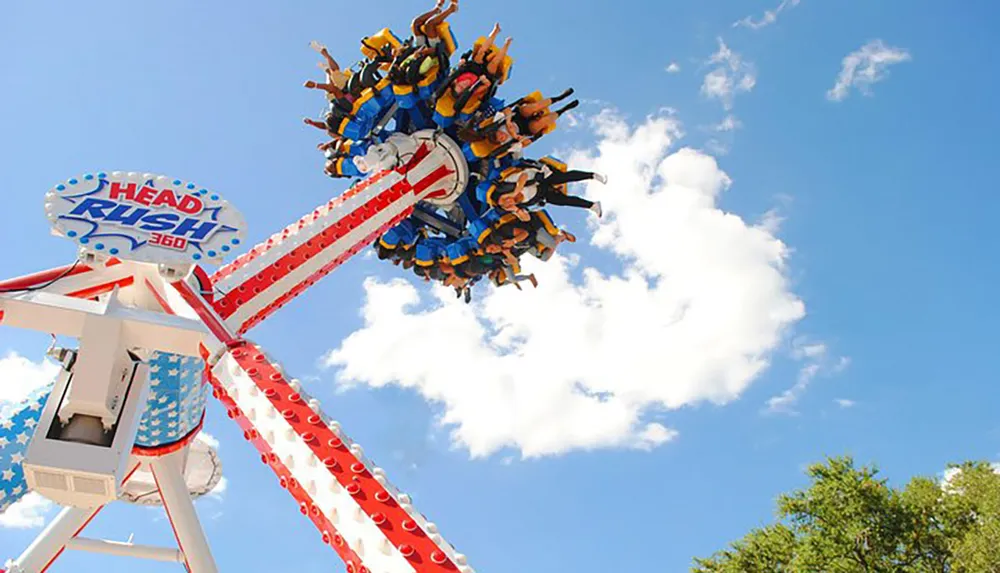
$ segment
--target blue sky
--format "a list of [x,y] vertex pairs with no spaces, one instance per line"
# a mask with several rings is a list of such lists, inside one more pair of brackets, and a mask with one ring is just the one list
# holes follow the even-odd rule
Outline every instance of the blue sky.
[[[849,453],[880,465],[892,480],[941,471],[951,460],[1000,458],[994,369],[999,313],[991,295],[1000,273],[992,221],[999,207],[991,142],[998,130],[995,23],[1000,8],[984,1],[955,6],[918,0],[788,2],[772,24],[754,29],[732,23],[776,9],[781,0],[546,3],[516,0],[492,4],[469,2],[452,21],[463,46],[499,20],[514,40],[515,67],[506,95],[573,86],[584,99],[576,124],[537,144],[609,170],[613,183],[586,191],[611,207],[602,228],[575,212],[556,211],[556,219],[581,236],[566,271],[538,271],[545,284],[567,286],[583,308],[605,295],[584,284],[585,266],[611,277],[660,263],[658,281],[684,283],[690,271],[736,300],[780,261],[783,282],[752,291],[784,312],[803,302],[804,314],[761,326],[762,314],[747,313],[745,323],[705,322],[733,327],[708,339],[706,356],[687,356],[694,370],[727,361],[744,366],[747,352],[766,363],[714,403],[706,400],[718,379],[685,374],[674,361],[614,365],[630,376],[601,378],[610,392],[627,387],[641,420],[605,441],[586,432],[597,421],[554,410],[546,421],[509,431],[467,408],[457,384],[434,385],[440,365],[399,363],[421,374],[408,378],[377,370],[365,344],[403,315],[371,306],[420,296],[412,311],[434,341],[479,324],[503,334],[491,312],[509,312],[517,335],[542,344],[540,327],[517,313],[532,300],[558,301],[553,289],[481,296],[479,305],[459,311],[438,302],[429,288],[388,282],[398,273],[371,259],[355,259],[252,334],[309,384],[325,406],[479,571],[686,570],[692,556],[705,556],[770,517],[776,494],[803,483],[802,466],[827,454]],[[6,176],[0,235],[6,250],[1,275],[12,276],[69,262],[73,247],[48,235],[40,198],[58,180],[96,169],[147,170],[216,188],[244,212],[254,241],[265,237],[345,188],[322,175],[318,133],[299,120],[319,112],[323,100],[300,83],[319,74],[308,41],[321,39],[342,62],[357,57],[357,39],[388,25],[402,34],[417,5],[389,0],[368,11],[340,2],[214,4],[184,1],[148,6],[113,0],[93,5],[65,2],[13,3],[0,11],[0,172]],[[341,565],[217,408],[210,405],[208,429],[218,440],[229,483],[225,494],[199,505],[222,571],[341,571]],[[739,233],[714,243],[716,228],[685,219],[683,236],[648,235],[680,258],[650,261],[637,251],[642,190],[624,188],[631,174],[612,155],[652,153],[650,168],[685,145],[717,160],[718,168],[682,154],[670,166],[681,187],[653,185],[650,193],[679,197],[690,186],[711,204],[705,213],[740,217]],[[853,86],[840,102],[828,98],[847,56],[876,40],[910,58],[889,67],[867,96]],[[108,511],[87,534],[171,545],[169,526],[153,512],[124,507]],[[53,571],[132,571],[133,562],[68,554]],[[39,359],[45,338],[0,328],[0,350]],[[0,534],[0,559],[17,555],[38,531],[6,528]],[[516,374],[522,389],[545,388],[539,368],[570,369],[568,362],[539,366],[532,356]],[[720,69],[735,82],[732,101],[707,96],[705,77]],[[762,249],[784,247],[779,255],[732,248],[760,227]],[[640,127],[671,134],[669,145],[632,137]],[[671,432],[650,438],[637,450],[635,440],[650,423]],[[462,378],[463,388],[490,387],[485,373]],[[343,370],[322,366],[329,350],[337,350]],[[803,381],[778,410],[767,406]],[[740,129],[716,130],[731,115]],[[722,342],[749,351],[725,354]],[[358,309],[378,314],[366,323]],[[438,424],[446,412],[456,424]]]

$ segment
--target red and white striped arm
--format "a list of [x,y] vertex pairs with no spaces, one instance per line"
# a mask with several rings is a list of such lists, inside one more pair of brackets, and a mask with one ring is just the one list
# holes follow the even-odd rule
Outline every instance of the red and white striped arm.
[[363,181],[335,199],[320,207],[215,273],[212,278],[213,286],[220,294],[213,303],[217,312],[236,333],[242,334],[262,321],[361,250],[371,245],[380,235],[409,215],[417,202],[434,191],[434,185],[453,172],[440,164],[434,170],[414,169],[412,173],[421,172],[417,181],[406,168],[381,172]]
[[364,456],[362,449],[343,433],[338,423],[328,418],[320,409],[319,402],[305,394],[297,380],[291,379],[259,347],[241,339],[207,360],[214,395],[226,406],[228,416],[242,427],[245,439],[253,444],[261,454],[261,460],[275,472],[282,488],[287,490],[299,504],[300,512],[310,520],[347,565],[347,573],[474,573],[464,557],[441,537],[436,526],[414,509],[410,497],[400,492],[388,482],[383,471]]

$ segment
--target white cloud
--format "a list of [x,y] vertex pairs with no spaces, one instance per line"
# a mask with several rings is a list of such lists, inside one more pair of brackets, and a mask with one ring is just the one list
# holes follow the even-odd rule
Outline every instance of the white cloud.
[[666,72],[672,74],[677,73],[681,71],[681,66],[676,62],[671,62],[665,69]]
[[706,141],[704,145],[705,150],[714,155],[720,157],[728,155],[730,151],[730,144],[724,142],[713,138]]
[[196,437],[195,439],[216,450],[218,450],[220,446],[220,443],[218,439],[212,435],[202,430]]
[[716,66],[704,76],[701,92],[706,98],[720,100],[726,110],[732,109],[734,98],[740,93],[750,92],[755,86],[757,75],[755,67],[752,63],[745,62],[740,54],[733,51],[726,45],[722,38],[718,38],[719,48],[717,52],[712,55],[707,64]]
[[779,15],[786,10],[792,9],[798,5],[801,0],[782,0],[776,8],[765,11],[763,16],[759,19],[755,19],[750,15],[734,23],[732,27],[744,27],[756,30],[766,27],[776,22]]
[[907,50],[899,48],[886,46],[882,40],[872,40],[843,59],[841,71],[834,86],[827,93],[827,98],[833,101],[841,101],[848,96],[852,87],[856,88],[864,95],[872,95],[872,86],[886,78],[890,66],[910,61],[912,57]]
[[[942,473],[941,486],[947,493],[961,493],[961,490],[954,487],[953,482],[957,477],[961,473],[962,469],[958,467],[949,467]],[[1000,462],[990,464],[990,465],[995,473],[1000,474]]]
[[27,529],[44,527],[47,514],[56,506],[52,502],[33,492],[24,497],[0,514],[0,528]]
[[[766,412],[771,413],[797,414],[794,407],[809,386],[818,375],[832,375],[842,372],[850,364],[847,357],[830,358],[827,345],[822,343],[807,343],[801,339],[793,340],[792,357],[804,363],[800,368],[794,385],[780,394],[772,397],[767,402]],[[839,404],[844,408],[850,405]]]
[[771,234],[777,234],[781,226],[785,219],[784,218],[777,209],[770,209],[762,216],[758,226]]
[[209,495],[221,499],[228,488],[228,479],[224,476],[222,476],[217,484],[209,493]]
[[719,123],[713,126],[713,129],[718,132],[731,132],[740,129],[743,125],[741,121],[733,115],[729,114]]
[[848,399],[844,399],[835,399],[835,403],[840,407],[846,409],[854,407],[857,403],[855,401]]
[[691,149],[674,150],[673,143],[682,135],[678,121],[662,114],[633,126],[607,109],[591,120],[599,139],[596,149],[568,154],[569,164],[609,175],[608,186],[590,185],[587,194],[603,201],[605,217],[593,234],[591,245],[618,258],[618,272],[582,265],[576,257],[557,255],[546,264],[525,256],[525,271],[536,273],[540,283],[538,290],[480,288],[472,305],[460,304],[447,289],[435,288],[427,298],[409,280],[366,280],[362,327],[324,357],[326,366],[339,367],[341,385],[400,386],[413,390],[441,408],[440,424],[450,430],[453,444],[480,458],[511,447],[527,458],[595,448],[652,449],[677,437],[677,432],[653,420],[667,411],[706,401],[722,405],[737,398],[767,368],[786,331],[804,316],[804,305],[790,290],[785,273],[788,248],[768,231],[718,207],[719,197],[732,183],[713,157]]
[[32,393],[53,381],[60,367],[56,363],[44,359],[38,362],[32,361],[13,352],[8,352],[6,356],[0,359],[0,416],[4,410],[4,404],[17,404],[28,398]]

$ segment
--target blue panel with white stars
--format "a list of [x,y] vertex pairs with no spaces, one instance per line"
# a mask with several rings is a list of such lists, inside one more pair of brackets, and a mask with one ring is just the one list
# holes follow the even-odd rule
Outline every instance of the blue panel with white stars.
[[38,390],[24,402],[12,408],[6,407],[0,409],[0,513],[4,512],[7,508],[28,493],[27,485],[24,478],[22,463],[29,442],[38,424],[44,404],[52,389],[53,383]]
[[[196,428],[201,421],[207,396],[208,385],[203,383],[204,364],[200,358],[161,353],[155,353],[150,361],[150,391],[146,409],[141,419],[136,441],[137,446],[152,448],[168,445],[186,436]],[[37,426],[44,406],[55,383],[39,389],[26,401],[17,405],[0,407],[0,514],[29,492],[21,465],[30,440]]]
[[155,353],[150,361],[150,390],[147,408],[140,422],[136,445],[149,448],[170,444],[184,437],[196,428],[201,421],[206,401],[208,385],[203,384],[204,363],[199,357],[189,357],[164,353]]

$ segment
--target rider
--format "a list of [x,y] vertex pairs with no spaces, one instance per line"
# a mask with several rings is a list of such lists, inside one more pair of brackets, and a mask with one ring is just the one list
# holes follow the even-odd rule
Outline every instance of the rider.
[[553,170],[547,165],[537,161],[538,170],[532,178],[526,171],[521,173],[516,183],[503,182],[496,185],[496,191],[490,195],[505,210],[515,212],[523,207],[551,205],[576,207],[588,209],[600,218],[603,214],[601,204],[581,197],[568,195],[565,190],[567,183],[595,180],[605,185],[608,179],[602,174],[578,170],[560,171]]
[[450,0],[448,8],[442,10],[446,0],[437,0],[434,8],[429,11],[419,15],[411,22],[411,31],[418,44],[432,46],[442,41],[440,34],[440,27],[450,15],[458,11],[458,0]]

